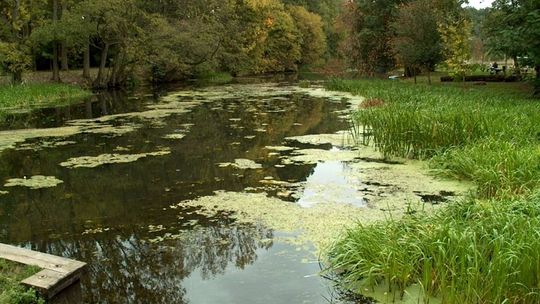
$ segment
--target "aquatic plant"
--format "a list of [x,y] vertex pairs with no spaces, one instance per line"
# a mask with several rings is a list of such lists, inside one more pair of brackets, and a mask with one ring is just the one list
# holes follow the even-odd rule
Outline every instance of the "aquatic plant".
[[407,288],[415,284],[421,289],[418,302],[427,302],[431,296],[443,303],[540,303],[540,239],[538,235],[540,228],[540,196],[536,195],[527,200],[482,202],[471,200],[452,205],[435,215],[428,215],[419,211],[400,220],[393,220],[372,225],[359,225],[351,229],[333,245],[328,255],[329,265],[328,272],[337,274],[343,287],[361,293],[378,296],[369,292],[381,285],[387,286],[386,292],[397,300],[403,297]]
[[[331,89],[341,90],[364,96],[367,104],[355,113],[351,120],[351,129],[358,143],[372,144],[386,156],[396,156],[423,159],[429,159],[437,156],[437,161],[432,163],[436,168],[443,169],[452,176],[469,179],[478,183],[480,195],[487,197],[508,194],[522,195],[537,186],[540,179],[540,171],[534,160],[538,158],[537,148],[540,131],[540,104],[528,98],[521,92],[505,87],[475,88],[466,90],[449,85],[425,86],[391,81],[333,80],[326,86]],[[370,106],[372,100],[379,100],[377,107]]]

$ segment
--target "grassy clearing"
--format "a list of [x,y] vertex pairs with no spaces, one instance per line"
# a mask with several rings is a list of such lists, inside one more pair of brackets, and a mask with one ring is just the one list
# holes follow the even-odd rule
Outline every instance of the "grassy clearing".
[[21,264],[15,263],[0,259],[0,303],[11,304],[23,304],[46,303],[41,299],[39,299],[34,290],[25,288],[19,284],[20,281],[38,272],[40,268],[26,266]]
[[349,231],[346,236],[334,245],[329,254],[332,271],[340,273],[340,280],[346,288],[361,293],[367,288],[371,289],[382,283],[388,287],[387,293],[396,293],[396,299],[400,299],[405,289],[413,284],[418,284],[425,299],[436,298],[435,302],[448,303],[540,303],[540,197],[537,195],[529,201],[495,201],[487,203],[472,201],[452,205],[437,215],[428,215],[421,213],[396,221],[391,221],[371,226],[359,226]]
[[396,81],[379,81],[333,80],[327,84],[330,89],[350,92],[367,97],[366,107],[352,116],[353,130],[358,133],[366,132],[364,140],[373,141],[376,147],[386,156],[397,156],[422,159],[431,159],[435,157],[434,166],[455,177],[464,178],[475,181],[479,187],[479,192],[483,197],[508,196],[526,194],[537,186],[540,179],[540,170],[535,162],[539,159],[540,103],[536,100],[528,98],[519,86],[510,87],[506,84],[484,87],[461,88],[454,85],[413,85]]
[[91,95],[91,92],[84,90],[77,86],[64,84],[50,84],[33,84],[13,86],[0,86],[0,116],[13,112],[22,111],[42,107],[68,104]]

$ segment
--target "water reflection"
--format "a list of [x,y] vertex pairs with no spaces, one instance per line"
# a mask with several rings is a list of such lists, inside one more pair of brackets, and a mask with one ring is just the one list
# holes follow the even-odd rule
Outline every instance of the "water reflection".
[[[275,167],[279,160],[271,156],[264,147],[280,145],[285,137],[321,133],[331,133],[345,128],[346,124],[334,112],[344,109],[346,105],[286,92],[272,98],[248,95],[253,91],[246,90],[244,98],[229,98],[201,104],[189,112],[143,120],[136,117],[129,117],[114,124],[136,124],[136,130],[118,135],[86,133],[55,139],[66,144],[57,145],[49,139],[30,139],[16,149],[0,151],[0,191],[5,179],[42,174],[59,178],[64,182],[55,188],[32,190],[20,187],[10,188],[8,194],[0,195],[0,242],[29,246],[38,250],[86,261],[90,264],[90,273],[84,284],[85,301],[92,303],[203,303],[193,286],[207,286],[223,293],[223,278],[261,281],[264,268],[271,264],[255,262],[262,256],[275,265],[283,248],[271,249],[272,232],[263,227],[235,226],[223,219],[209,219],[185,209],[179,219],[178,212],[171,212],[167,207],[180,201],[212,194],[215,190],[241,191],[248,187],[260,187],[260,181],[269,176],[280,180],[303,181],[312,174],[317,177],[321,169],[312,165]],[[71,107],[49,109],[14,117],[3,128],[63,126],[70,119],[93,118],[111,114],[144,110],[145,106],[157,102],[150,93],[128,96],[121,92],[112,92]],[[58,165],[73,157],[100,155],[108,153],[145,153],[155,151],[157,146],[170,149],[171,155],[144,158],[131,163],[105,165],[94,168],[69,169]],[[218,167],[218,163],[230,162],[239,158],[251,159],[264,166],[259,170],[242,170]],[[318,282],[306,281],[295,289],[318,290]],[[150,232],[149,225],[163,225],[164,231]],[[154,244],[148,240],[165,236],[163,241]],[[181,139],[166,138],[171,134],[183,134]],[[262,270],[253,273],[241,271],[248,268]],[[216,281],[212,287],[201,282]],[[253,303],[238,299],[238,303]]]
[[346,170],[351,170],[347,163],[339,161],[329,161],[325,162],[319,162],[315,167],[312,174],[307,179],[303,193],[297,203],[306,208],[311,207],[318,202],[322,202],[351,204],[357,206],[365,206],[365,202],[362,193],[358,189],[358,185],[350,179],[350,174],[345,174]]

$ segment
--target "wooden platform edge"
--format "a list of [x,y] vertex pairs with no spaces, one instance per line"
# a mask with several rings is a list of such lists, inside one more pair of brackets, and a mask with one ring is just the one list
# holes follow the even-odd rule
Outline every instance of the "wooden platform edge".
[[29,278],[24,279],[21,283],[24,285],[34,289],[45,299],[50,299],[62,292],[62,291],[80,280],[87,267],[86,263],[75,260],[35,251],[6,244],[0,243],[0,258],[28,265],[35,266],[43,269]]

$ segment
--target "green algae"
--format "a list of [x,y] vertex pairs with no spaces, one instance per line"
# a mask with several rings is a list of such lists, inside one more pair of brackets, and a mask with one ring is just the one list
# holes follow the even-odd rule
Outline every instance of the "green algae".
[[25,187],[32,189],[36,189],[49,188],[55,187],[64,181],[60,180],[53,176],[36,175],[29,178],[23,177],[25,178],[18,178],[8,179],[4,187],[14,187],[18,186]]
[[356,222],[368,223],[384,219],[385,213],[370,209],[364,209],[342,204],[320,204],[312,208],[302,208],[296,204],[269,197],[262,193],[244,193],[217,191],[214,196],[209,196],[190,201],[181,202],[178,206],[183,208],[188,207],[195,207],[202,208],[206,214],[216,215],[224,211],[233,212],[232,218],[236,220],[238,224],[249,224],[260,223],[274,230],[291,233],[297,233],[297,236],[288,238],[283,240],[299,246],[315,245],[317,251],[323,250],[346,229],[352,227]]
[[163,150],[155,152],[134,154],[103,154],[96,156],[88,156],[78,157],[72,158],[64,162],[60,163],[60,166],[70,168],[93,168],[107,164],[124,163],[128,163],[137,161],[137,160],[151,156],[161,156],[171,154],[170,150]]
[[221,167],[231,167],[244,170],[247,169],[261,169],[262,165],[255,162],[251,160],[245,159],[235,159],[235,163],[219,163],[218,166]]
[[176,133],[172,134],[168,134],[162,137],[165,139],[176,140],[178,140],[182,139],[186,136],[185,134],[181,134]]

